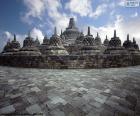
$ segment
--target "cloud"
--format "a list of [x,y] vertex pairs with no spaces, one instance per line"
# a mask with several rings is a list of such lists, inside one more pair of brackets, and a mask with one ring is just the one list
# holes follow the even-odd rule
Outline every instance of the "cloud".
[[104,13],[105,13],[107,9],[107,5],[106,4],[102,4],[96,7],[98,8],[96,8],[95,12],[93,12],[88,16],[95,18],[96,18],[100,16]]
[[[0,36],[0,50],[1,52],[9,39],[11,40],[9,41],[12,41],[14,37],[14,33],[13,35],[12,33],[8,31],[5,31],[1,33]],[[42,42],[44,37],[44,36],[41,30],[35,27],[30,31],[31,36],[32,36],[35,40],[37,36],[39,40],[41,42]],[[21,45],[21,48],[23,44],[23,40],[28,36],[25,34],[16,34],[16,38],[18,42],[19,41]]]
[[3,48],[6,44],[9,39],[13,38],[13,36],[10,32],[6,31],[0,34],[0,53],[3,49]]
[[[129,32],[130,35],[131,41],[133,37],[135,37],[138,44],[140,45],[140,35],[139,30],[140,25],[139,21],[140,23],[140,18],[132,20],[130,20],[126,22],[123,17],[124,16],[118,15],[116,15],[116,20],[112,23],[110,23],[106,25],[98,27],[98,28],[94,26],[91,26],[91,33],[92,33],[94,37],[96,37],[96,33],[99,32],[99,34],[102,39],[102,41],[104,41],[106,34],[108,37],[108,39],[112,39],[110,38],[113,37],[113,32],[115,28],[117,31],[117,36],[120,37],[120,38],[122,41],[123,44],[124,40],[126,40],[126,36]],[[83,29],[85,34],[87,34],[87,27],[84,27]]]
[[[56,26],[60,29],[58,31],[59,33],[62,28],[64,30],[68,24],[69,18],[74,15],[70,15],[72,14],[67,15],[66,13],[62,12],[63,10],[62,4],[60,0],[24,0],[24,4],[27,8],[27,10],[21,18],[25,23],[31,24],[35,21],[33,19],[37,18],[38,19],[41,21],[39,25],[38,23],[38,27],[43,27],[45,26],[43,25],[48,26],[48,30],[53,30],[54,26]],[[60,11],[61,8],[61,13]],[[48,23],[43,23],[46,22]]]
[[65,8],[70,10],[71,12],[79,14],[81,17],[86,16],[92,18],[97,18],[102,15],[102,14],[106,12],[107,8],[108,5],[104,3],[101,4],[97,6],[98,7],[94,10],[92,7],[92,1],[90,0],[70,0],[70,2],[66,3]]
[[27,7],[27,11],[21,18],[23,21],[29,24],[31,24],[32,23],[31,18],[37,18],[41,19],[43,14],[45,11],[45,7],[44,0],[23,0],[24,5]]
[[35,27],[30,31],[31,37],[35,38],[34,39],[38,38],[40,42],[43,42],[44,36],[41,30]]
[[134,18],[138,16],[138,12],[135,12],[135,13],[130,16],[130,17]]
[[[119,37],[120,36],[121,39],[124,40],[126,39],[126,35],[129,31],[130,35],[137,37],[136,38],[137,40],[139,36],[140,37],[139,33],[137,31],[139,27],[140,27],[136,18],[138,18],[138,13],[136,13],[130,16],[129,18],[136,17],[132,19],[134,20],[128,21],[124,21],[123,16],[119,15],[116,15],[118,6],[124,6],[125,4],[125,0],[118,0],[118,2],[113,2],[110,0],[102,0],[102,3],[97,5],[97,7],[93,7],[92,4],[93,1],[91,0],[70,0],[62,4],[62,0],[24,0],[24,4],[25,4],[27,8],[27,12],[25,12],[23,19],[25,19],[28,23],[33,21],[32,18],[37,18],[42,21],[37,27],[43,28],[41,27],[47,27],[47,35],[49,31],[50,36],[53,32],[54,26],[56,26],[58,30],[58,32],[59,34],[61,29],[64,30],[68,25],[69,19],[70,17],[74,17],[76,20],[78,16],[77,14],[79,14],[81,19],[81,17],[92,18],[96,19],[100,16],[107,12],[107,11],[111,11],[111,15],[109,15],[109,20],[111,20],[110,22],[97,28],[98,27],[92,26],[91,25],[91,30],[93,33],[95,35],[97,31],[99,32],[101,37],[104,38],[105,38],[106,33],[110,39],[113,35],[113,30],[116,29],[117,29],[117,33]],[[37,28],[34,28],[32,31],[37,34],[33,34],[33,35],[35,39],[37,35],[41,40],[42,42],[43,35],[41,30]],[[83,27],[84,32],[86,32],[87,31],[87,27]],[[66,9],[70,11],[70,13],[66,13]],[[114,17],[116,17],[115,21],[114,18]],[[136,23],[135,25],[133,24]],[[113,19],[113,23],[112,21]]]
[[81,16],[88,16],[92,11],[91,0],[70,0],[70,2],[66,3],[65,8],[70,10],[72,12],[77,13]]
[[126,0],[119,0],[118,2],[118,6],[124,7],[126,3]]
[[70,16],[65,13],[59,11],[59,9],[62,9],[62,5],[60,1],[58,0],[46,0],[46,6],[48,15],[50,19],[50,23],[49,21],[51,29],[53,30],[54,26],[59,27],[57,28],[59,33],[60,33],[60,30],[63,29],[63,30],[67,27],[69,20]]
[[[12,41],[14,37],[14,36],[11,32],[7,31],[5,31],[1,33],[0,36],[0,51],[2,51],[8,40]],[[24,35],[20,34],[16,34],[16,38],[18,42],[19,41],[22,47],[23,43],[24,38],[25,40],[26,35],[22,34]]]

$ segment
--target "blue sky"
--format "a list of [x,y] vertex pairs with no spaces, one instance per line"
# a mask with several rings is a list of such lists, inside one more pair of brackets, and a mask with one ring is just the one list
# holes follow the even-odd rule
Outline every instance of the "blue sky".
[[70,17],[74,17],[76,21],[76,23],[80,31],[83,31],[86,35],[87,27],[87,26],[91,26],[91,31],[94,37],[95,37],[98,31],[103,41],[105,37],[105,35],[108,35],[109,39],[112,37],[113,33],[113,29],[117,29],[118,36],[122,39],[120,40],[125,40],[126,38],[126,34],[129,33],[131,38],[134,36],[140,45],[140,6],[136,7],[126,7],[125,2],[126,4],[126,0],[0,0],[0,42],[4,44],[5,42],[6,44],[7,39],[12,39],[13,35],[13,33],[17,34],[17,39],[21,42],[22,42],[29,30],[30,32],[31,30],[31,34],[34,38],[38,36],[41,42],[42,40],[44,35],[46,35],[50,36],[52,35],[54,26],[56,26],[59,34],[61,29],[63,30],[67,27],[69,20]]

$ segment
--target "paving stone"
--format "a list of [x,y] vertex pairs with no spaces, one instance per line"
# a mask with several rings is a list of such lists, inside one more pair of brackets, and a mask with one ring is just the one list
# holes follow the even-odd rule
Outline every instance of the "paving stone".
[[125,99],[129,102],[135,106],[136,106],[137,102],[137,98],[136,97],[131,95],[127,95]]
[[15,111],[15,109],[13,105],[9,105],[9,106],[4,107],[0,109],[0,114],[8,114],[16,112]]
[[103,104],[99,102],[95,101],[91,102],[90,101],[90,105],[91,105],[97,108],[101,108],[101,107]]
[[100,102],[102,105],[106,100],[107,99],[102,99],[98,97],[93,98],[96,100],[94,101]]
[[100,116],[114,116],[114,112],[112,112],[108,110],[103,110],[100,114]]
[[31,88],[32,91],[39,92],[41,90],[37,87],[35,87]]
[[21,96],[23,94],[21,93],[16,93],[18,94],[11,95],[10,98],[13,99]]
[[110,93],[112,91],[109,89],[104,90],[105,93]]
[[89,104],[85,104],[82,108],[82,109],[85,113],[89,113],[90,111],[90,110],[94,107]]
[[51,111],[51,115],[54,116],[65,116],[64,112],[63,112],[58,109],[57,109],[53,111]]
[[0,67],[0,71],[4,73],[0,77],[0,93],[4,93],[2,92],[5,91],[5,95],[0,95],[0,110],[4,109],[8,109],[8,114],[15,113],[36,113],[40,112],[47,115],[47,116],[51,116],[51,114],[56,115],[58,114],[63,116],[97,116],[101,115],[106,116],[134,116],[132,115],[140,116],[140,105],[139,107],[140,101],[140,77],[139,79],[140,71],[140,67],[136,68],[130,67],[131,68],[112,69],[94,70],[96,69],[86,70],[53,70],[39,69],[41,70],[35,69],[20,69],[16,68]]
[[65,100],[58,96],[55,97],[54,96],[51,100],[52,105],[53,104],[62,103],[64,106],[67,102]]
[[42,113],[40,106],[36,104],[32,105],[26,108],[27,112],[31,114],[38,113],[36,114]]

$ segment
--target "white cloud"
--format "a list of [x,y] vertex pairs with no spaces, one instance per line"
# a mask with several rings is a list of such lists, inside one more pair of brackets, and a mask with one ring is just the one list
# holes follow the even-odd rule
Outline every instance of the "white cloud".
[[66,4],[65,8],[70,10],[72,12],[80,14],[82,16],[88,16],[92,11],[91,0],[70,0],[70,2],[66,3]]
[[[75,14],[79,14],[80,16],[84,16],[88,18],[88,17],[93,18],[97,18],[109,10],[111,11],[111,15],[109,15],[113,17],[113,20],[115,15],[116,15],[116,6],[124,6],[125,4],[125,0],[118,0],[118,2],[112,2],[109,0],[101,0],[103,1],[101,5],[100,3],[94,10],[92,6],[92,0],[72,0],[68,1],[65,5],[65,7],[62,6],[61,0],[24,0],[24,3],[27,7],[27,11],[24,16],[27,22],[32,22],[31,17],[41,19],[44,13],[48,14],[47,19],[44,20],[47,21],[48,29],[51,33],[52,35],[54,26],[56,26],[58,30],[58,34],[62,28],[63,30],[67,27],[69,20],[69,19],[71,16],[75,18],[76,19],[77,18]],[[105,38],[106,33],[110,39],[113,35],[113,30],[116,29],[117,29],[117,33],[119,37],[120,36],[121,39],[124,40],[126,39],[126,35],[129,31],[130,35],[137,37],[136,38],[137,40],[140,36],[138,31],[137,31],[140,26],[138,26],[139,24],[139,22],[135,19],[128,22],[123,20],[123,18],[121,15],[117,15],[116,18],[116,19],[113,23],[107,24],[98,28],[94,27],[96,26],[91,26],[91,30],[93,33],[95,35],[97,31],[99,32],[101,37],[104,38]],[[34,37],[38,36],[41,40],[42,41],[43,34],[42,33],[38,28],[34,28],[32,31],[35,33],[39,33],[38,34],[34,34]],[[64,8],[70,10],[70,14],[66,14],[64,11]],[[134,13],[132,17],[139,18],[137,17],[138,13]],[[39,26],[44,28],[44,24],[41,23]],[[87,32],[87,27],[83,27],[85,28],[82,30],[86,30]],[[135,22],[136,24],[133,23]]]
[[2,51],[4,46],[6,45],[7,41],[13,39],[13,36],[10,32],[6,31],[0,34],[0,51]]
[[[8,40],[12,41],[14,37],[14,36],[11,32],[7,31],[3,32],[0,34],[0,51],[2,51]],[[25,40],[25,35],[23,34],[16,34],[16,38],[18,42],[19,41],[22,47],[23,43],[24,38]]]
[[[94,37],[96,37],[96,33],[99,32],[100,36],[102,39],[102,41],[104,41],[106,34],[108,37],[108,39],[112,39],[110,38],[113,37],[113,32],[115,28],[117,32],[117,36],[120,37],[120,38],[122,41],[123,44],[124,40],[126,40],[126,36],[129,32],[130,35],[131,41],[133,37],[135,37],[138,44],[140,45],[140,32],[139,34],[140,27],[139,29],[140,25],[140,17],[139,19],[131,20],[127,21],[129,22],[124,21],[122,16],[121,15],[117,15],[116,17],[116,21],[115,19],[114,23],[105,25],[105,26],[98,27],[98,28],[94,26],[91,26],[91,33],[92,33]],[[85,28],[83,29],[85,34],[87,34],[87,27],[83,27]]]
[[72,15],[68,15],[64,13],[59,11],[60,8],[61,10],[62,6],[62,5],[60,1],[58,0],[45,0],[46,2],[47,13],[48,13],[50,19],[50,23],[51,25],[50,26],[53,31],[54,26],[56,26],[59,34],[61,29],[63,30],[67,27],[69,20],[70,16],[74,16]]
[[102,4],[96,7],[98,8],[96,8],[95,12],[93,12],[88,16],[95,18],[96,18],[100,16],[104,13],[105,13],[107,9],[107,5],[106,4]]
[[13,37],[13,36],[10,32],[6,31],[2,34],[3,38],[8,39],[14,38]]
[[31,24],[32,23],[31,18],[31,17],[36,18],[37,18],[41,19],[43,12],[44,14],[45,8],[44,0],[23,0],[24,3],[27,8],[27,12],[24,14],[25,15],[21,17],[24,22]]
[[[3,31],[0,35],[0,50],[1,52],[9,39],[10,39],[11,42],[14,38],[14,34],[10,33],[12,32],[6,31],[4,33]],[[36,28],[33,28],[30,32],[31,35],[35,40],[37,36],[39,40],[41,42],[42,42],[44,37],[44,36],[41,30],[35,27]],[[24,38],[28,36],[24,34],[16,34],[16,38],[18,42],[19,41],[21,45],[21,48],[23,44],[23,40],[26,39]]]
[[[33,21],[32,18],[36,18],[41,19],[42,24],[39,24],[39,27],[44,27],[42,26],[46,25],[50,28],[49,29],[53,30],[54,26],[56,26],[60,29],[58,31],[59,33],[62,28],[64,30],[68,24],[68,23],[70,16],[74,16],[70,14],[68,15],[64,13],[59,11],[61,8],[62,10],[62,5],[60,0],[24,0],[24,4],[26,5],[27,9],[27,11],[23,17],[21,17],[23,21],[29,24],[32,24]],[[46,18],[44,14],[48,14],[47,19]],[[47,21],[47,24],[43,23],[46,21]]]
[[39,41],[42,42],[43,42],[44,35],[43,34],[41,30],[35,27],[35,28],[32,29],[30,33],[31,34],[31,38],[32,36],[35,40],[38,36]]
[[106,12],[107,8],[108,5],[104,3],[101,4],[97,6],[97,7],[94,12],[94,9],[92,7],[92,1],[90,0],[70,0],[67,4],[66,2],[65,8],[70,10],[71,12],[79,14],[81,16],[87,16],[93,18],[97,18],[102,15],[102,14]]
[[119,0],[118,3],[118,5],[124,7],[126,3],[126,0]]
[[130,17],[134,18],[138,16],[138,12],[135,12],[135,13],[130,16]]

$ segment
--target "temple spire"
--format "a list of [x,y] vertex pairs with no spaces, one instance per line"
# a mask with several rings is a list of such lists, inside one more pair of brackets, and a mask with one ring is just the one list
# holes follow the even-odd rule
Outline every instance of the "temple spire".
[[44,38],[47,38],[47,34],[45,34]]
[[127,41],[129,41],[129,34],[127,34]]
[[107,36],[106,34],[106,38],[107,40]]
[[133,38],[133,43],[136,43],[136,41],[134,37]]
[[36,36],[36,40],[38,40],[38,36]]
[[97,37],[99,37],[98,31],[97,33]]
[[28,31],[28,37],[31,37],[31,33],[32,32]]
[[8,39],[7,43],[10,43],[10,39]]
[[57,35],[57,28],[55,26],[54,31],[54,35]]
[[16,41],[16,35],[14,33],[14,41]]
[[62,28],[61,30],[61,36],[63,33]]
[[70,18],[69,24],[68,28],[75,28],[75,23],[74,18]]
[[114,37],[116,37],[116,30],[114,30]]
[[90,27],[88,25],[88,35],[90,35]]

